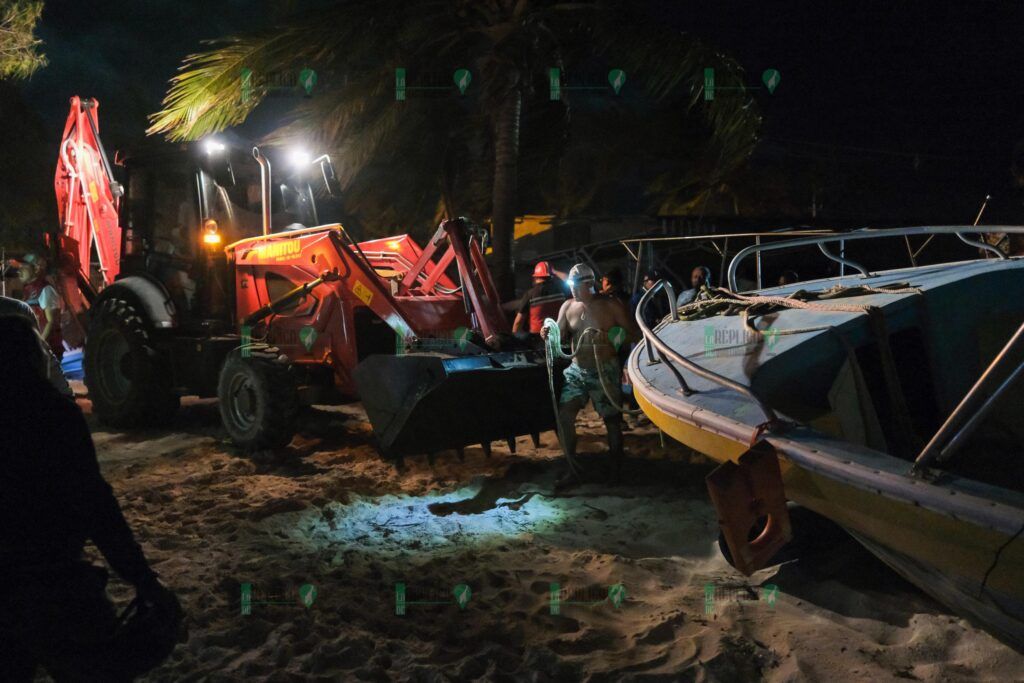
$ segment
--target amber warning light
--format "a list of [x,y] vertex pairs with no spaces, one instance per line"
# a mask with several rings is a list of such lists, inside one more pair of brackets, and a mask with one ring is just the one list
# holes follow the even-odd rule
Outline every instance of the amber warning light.
[[221,244],[221,236],[219,233],[219,227],[216,221],[212,219],[207,219],[203,225],[203,243],[208,246],[213,246]]

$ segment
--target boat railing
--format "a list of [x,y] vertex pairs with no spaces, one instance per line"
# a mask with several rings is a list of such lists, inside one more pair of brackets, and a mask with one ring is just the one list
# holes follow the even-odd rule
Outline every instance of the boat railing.
[[960,449],[997,404],[1000,398],[1024,373],[1024,363],[1014,351],[1024,347],[1024,325],[1023,323],[985,370],[917,457],[912,469],[915,474],[922,474],[930,465],[948,460],[956,451]]
[[996,247],[980,240],[972,240],[964,235],[970,234],[1005,233],[1024,234],[1024,226],[920,226],[913,227],[886,229],[863,229],[849,232],[818,235],[777,242],[756,244],[740,250],[730,262],[727,273],[728,286],[733,291],[738,291],[736,274],[742,261],[753,254],[759,255],[763,252],[815,244],[823,254],[831,260],[859,271],[862,277],[871,277],[870,271],[860,264],[830,251],[826,245],[837,242],[844,244],[849,241],[890,237],[906,237],[914,235],[931,235],[952,234],[968,245],[993,254],[998,258],[1005,259],[1006,255]]
[[643,314],[647,305],[659,292],[664,291],[669,300],[670,317],[673,322],[679,319],[675,296],[671,285],[665,280],[660,280],[646,291],[639,301],[635,315],[637,323],[644,337],[650,363],[662,362],[650,353],[652,346],[673,373],[680,385],[684,395],[688,396],[696,392],[690,387],[673,363],[680,365],[688,371],[704,379],[738,393],[754,402],[765,416],[765,423],[770,425],[777,423],[777,418],[773,410],[764,403],[750,388],[701,366],[677,352],[662,340],[658,336],[644,321]]

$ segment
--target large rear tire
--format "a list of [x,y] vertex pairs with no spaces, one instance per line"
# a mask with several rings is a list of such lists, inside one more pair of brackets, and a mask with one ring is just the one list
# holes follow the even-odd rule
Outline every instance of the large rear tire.
[[179,397],[172,391],[169,359],[154,348],[151,342],[150,326],[143,313],[127,300],[113,296],[104,300],[94,309],[84,352],[83,365],[86,383],[94,412],[103,423],[121,428],[163,425],[172,419],[179,405]]
[[242,358],[239,351],[233,351],[227,358],[220,374],[218,386],[219,405],[223,424],[233,442],[246,450],[258,450],[285,447],[295,434],[295,422],[298,411],[298,395],[287,365],[261,355]]

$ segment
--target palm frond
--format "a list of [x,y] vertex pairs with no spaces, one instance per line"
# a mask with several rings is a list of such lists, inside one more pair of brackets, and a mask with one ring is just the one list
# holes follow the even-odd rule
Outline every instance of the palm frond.
[[269,79],[283,69],[282,65],[294,63],[310,56],[312,51],[299,31],[287,31],[273,36],[252,38],[232,38],[216,49],[187,57],[162,103],[162,110],[152,115],[147,134],[165,134],[169,139],[177,141],[198,139],[242,122],[266,95]]
[[35,36],[34,32],[43,8],[43,1],[6,0],[0,4],[0,79],[11,78],[27,78],[38,69],[44,67],[47,63],[46,57],[39,51],[42,41]]

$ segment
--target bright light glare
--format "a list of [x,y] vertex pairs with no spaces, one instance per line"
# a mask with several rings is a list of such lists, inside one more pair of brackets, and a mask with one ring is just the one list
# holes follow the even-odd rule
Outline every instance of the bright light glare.
[[582,287],[586,285],[592,285],[595,279],[587,277],[588,278],[569,278],[567,281],[568,287],[573,288]]
[[288,161],[291,166],[296,169],[300,169],[309,165],[312,160],[312,156],[307,150],[300,148],[293,148],[288,153]]
[[209,155],[217,154],[224,151],[226,148],[225,144],[213,139],[208,139],[203,144],[205,152]]
[[220,244],[221,240],[221,235],[218,233],[212,233],[208,232],[203,234],[203,241],[205,244],[212,245]]

